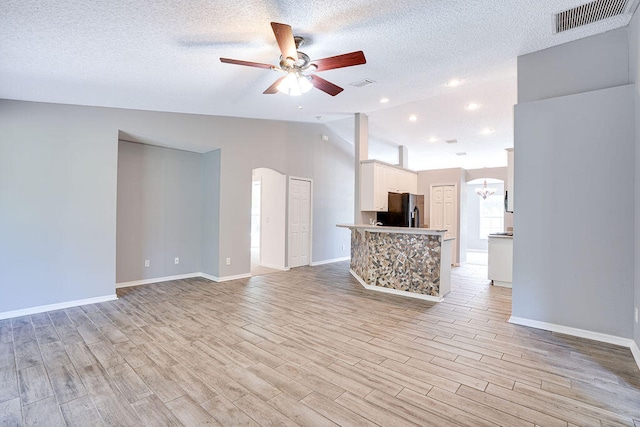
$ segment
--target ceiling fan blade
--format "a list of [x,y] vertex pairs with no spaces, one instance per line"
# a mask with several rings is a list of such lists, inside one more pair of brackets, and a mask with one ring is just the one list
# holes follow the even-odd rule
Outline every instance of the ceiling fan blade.
[[278,88],[278,86],[286,76],[283,76],[278,79],[262,93],[265,94],[276,94],[278,91],[277,86]]
[[311,83],[318,89],[332,96],[338,95],[344,89],[334,84],[315,75],[311,76]]
[[290,25],[273,22],[271,22],[272,29],[273,29],[276,40],[280,49],[283,59],[290,58],[294,59],[294,61],[298,59],[298,56],[292,30]]
[[335,56],[312,61],[312,65],[315,65],[317,67],[316,71],[322,71],[358,65],[365,64],[366,60],[363,51],[357,51],[349,53]]
[[271,69],[275,68],[275,67],[269,64],[259,63],[247,61],[231,59],[227,58],[220,58],[220,62],[226,63],[247,66],[267,69]]

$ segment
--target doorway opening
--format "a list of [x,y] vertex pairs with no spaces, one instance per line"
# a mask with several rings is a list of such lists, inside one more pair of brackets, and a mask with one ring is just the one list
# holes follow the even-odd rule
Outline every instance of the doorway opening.
[[[504,231],[504,181],[490,178],[482,178],[467,182],[467,219],[466,264],[482,267],[486,270],[488,263],[488,235],[490,234]],[[484,199],[476,193],[483,188],[485,181],[488,187],[496,191]]]
[[251,274],[255,276],[286,270],[285,262],[286,214],[286,176],[274,170],[265,168],[257,168],[252,170],[251,213]]

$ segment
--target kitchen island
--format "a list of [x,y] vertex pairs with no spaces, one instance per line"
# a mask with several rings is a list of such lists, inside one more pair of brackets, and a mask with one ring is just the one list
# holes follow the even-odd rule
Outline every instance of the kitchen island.
[[367,289],[433,301],[441,301],[451,288],[451,278],[452,238],[445,239],[445,230],[367,225],[366,224],[344,225],[337,225],[351,230],[351,254],[350,273]]

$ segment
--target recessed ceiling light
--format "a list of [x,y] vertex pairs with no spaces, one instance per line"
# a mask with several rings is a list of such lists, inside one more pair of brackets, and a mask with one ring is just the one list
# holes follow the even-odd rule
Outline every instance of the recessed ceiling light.
[[417,121],[417,116],[414,114],[413,114],[409,116],[409,120],[413,122]]
[[482,134],[484,135],[488,135],[494,133],[495,131],[495,129],[491,128],[486,128],[482,130]]
[[472,102],[466,105],[466,109],[472,111],[479,109],[481,106],[480,104],[475,102]]
[[463,81],[459,79],[452,79],[446,83],[446,86],[451,87],[456,87],[462,84]]
[[380,99],[380,103],[388,103],[389,101],[389,99],[385,97],[384,97]]
[[434,143],[432,142],[436,142],[439,140],[437,139],[439,138],[435,137],[431,136],[433,137],[428,138],[428,141]]

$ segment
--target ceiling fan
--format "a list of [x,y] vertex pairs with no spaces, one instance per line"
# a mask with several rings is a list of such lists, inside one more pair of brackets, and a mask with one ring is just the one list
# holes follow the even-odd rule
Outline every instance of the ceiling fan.
[[281,92],[294,96],[300,95],[314,87],[332,96],[339,94],[344,89],[313,74],[305,74],[305,72],[317,72],[365,64],[366,60],[363,51],[358,51],[312,61],[307,54],[298,50],[304,43],[304,37],[293,36],[291,26],[274,22],[270,22],[281,53],[279,67],[268,64],[225,58],[220,58],[221,62],[226,63],[274,70],[286,73],[286,75],[279,78],[262,93],[267,94],[273,94]]

